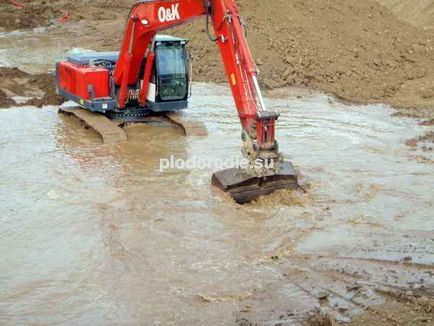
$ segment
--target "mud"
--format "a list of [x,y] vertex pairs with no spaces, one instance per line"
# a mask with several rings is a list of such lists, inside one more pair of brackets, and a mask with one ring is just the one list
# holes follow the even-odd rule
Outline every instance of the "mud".
[[[90,2],[75,2],[60,0],[32,1],[17,1],[25,6],[22,8],[15,5],[9,0],[3,0],[0,4],[0,19],[1,23],[0,28],[7,31],[45,26],[54,26],[72,21],[76,22],[85,19],[92,21],[110,20],[116,17],[115,12],[120,9],[127,10],[130,5],[135,1],[107,1],[97,0]],[[68,20],[63,19],[68,16]]]
[[351,325],[359,326],[366,325],[412,325],[419,326],[430,325],[434,323],[434,300],[430,299],[426,296],[417,298],[407,296],[403,293],[398,295],[392,294],[393,301],[377,307],[372,307],[368,308],[366,313],[358,316],[351,322]]
[[13,5],[11,1],[7,0],[3,0],[0,4],[0,19],[1,23],[0,27],[6,30],[20,29],[27,28],[32,28],[49,24],[49,17],[52,14],[48,12],[48,6],[42,6],[38,5],[26,4],[25,8]]
[[64,102],[64,98],[57,95],[55,85],[55,78],[53,73],[47,73],[45,74],[41,74],[33,75],[29,76],[28,84],[32,87],[36,88],[40,90],[44,93],[43,97],[40,99],[36,99],[34,98],[25,104],[41,107],[44,105],[59,105]]
[[8,107],[12,106],[16,104],[4,91],[0,90],[0,108]]
[[317,311],[309,318],[308,323],[309,326],[336,326],[337,322],[333,315],[325,314],[324,314],[319,311]]
[[22,105],[42,107],[44,105],[59,105],[63,103],[64,99],[56,94],[54,75],[52,73],[34,74],[36,75],[29,74],[16,68],[0,67],[0,107],[9,107],[17,104],[13,97],[19,97],[28,98],[19,104]]

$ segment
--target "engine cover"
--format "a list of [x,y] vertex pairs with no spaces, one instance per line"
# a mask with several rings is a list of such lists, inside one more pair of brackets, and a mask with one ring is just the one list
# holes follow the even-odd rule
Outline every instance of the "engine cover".
[[58,68],[58,87],[62,90],[84,100],[103,98],[108,98],[110,94],[109,85],[109,70],[99,67],[83,66],[68,62],[60,62]]

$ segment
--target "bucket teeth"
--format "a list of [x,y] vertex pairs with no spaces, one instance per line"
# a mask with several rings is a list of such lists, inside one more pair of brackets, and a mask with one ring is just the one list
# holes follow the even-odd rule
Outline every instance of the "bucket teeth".
[[241,168],[234,168],[220,171],[213,174],[212,180],[212,184],[230,195],[237,203],[242,204],[250,202],[262,196],[268,195],[277,190],[288,189],[294,189],[298,188],[298,181],[297,174],[290,162],[283,162],[281,163],[276,163],[275,172],[265,177],[260,177],[251,175]]

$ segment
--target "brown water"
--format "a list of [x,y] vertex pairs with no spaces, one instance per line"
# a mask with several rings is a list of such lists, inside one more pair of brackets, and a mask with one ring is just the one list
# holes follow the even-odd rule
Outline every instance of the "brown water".
[[90,30],[79,23],[69,23],[60,28],[55,26],[35,28],[34,30],[20,30],[9,32],[0,32],[0,66],[4,66],[19,67],[20,69],[29,73],[44,73],[54,70],[54,63],[60,59],[66,56],[67,52],[74,48],[91,47],[95,42],[95,31]]
[[[159,171],[159,161],[173,155],[177,158],[220,159],[240,156],[240,134],[239,125],[228,88],[216,85],[195,84],[189,115],[205,123],[210,135],[205,138],[184,138],[174,129],[157,125],[135,125],[127,128],[130,140],[126,143],[102,145],[98,136],[71,118],[58,115],[55,107],[0,110],[0,260],[0,324],[113,324],[190,325],[194,324],[229,325],[247,320],[254,323],[295,325],[304,321],[308,312],[316,308],[334,313],[342,322],[362,311],[365,304],[381,304],[388,299],[377,290],[391,291],[422,290],[432,294],[434,290],[434,177],[433,152],[408,147],[404,141],[424,133],[414,120],[391,117],[393,110],[382,106],[358,106],[344,105],[325,95],[292,89],[275,92],[266,100],[269,106],[281,112],[278,135],[282,151],[290,157],[300,172],[307,194],[282,192],[245,206],[239,206],[209,184],[213,168]],[[32,33],[0,38],[0,63],[41,72],[65,53],[66,40],[57,47],[50,43],[59,38]],[[26,57],[19,54],[26,49],[35,55]]]

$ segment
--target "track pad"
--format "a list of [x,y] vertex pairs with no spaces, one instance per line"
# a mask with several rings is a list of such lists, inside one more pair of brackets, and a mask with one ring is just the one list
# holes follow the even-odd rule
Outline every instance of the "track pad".
[[258,197],[267,195],[277,190],[286,189],[294,189],[298,188],[298,180],[296,172],[290,162],[285,162],[281,163],[276,163],[275,172],[274,174],[264,177],[259,177],[253,176],[240,168],[234,168],[220,171],[215,173],[212,178],[212,184],[232,196],[237,203],[242,204],[250,202]]

